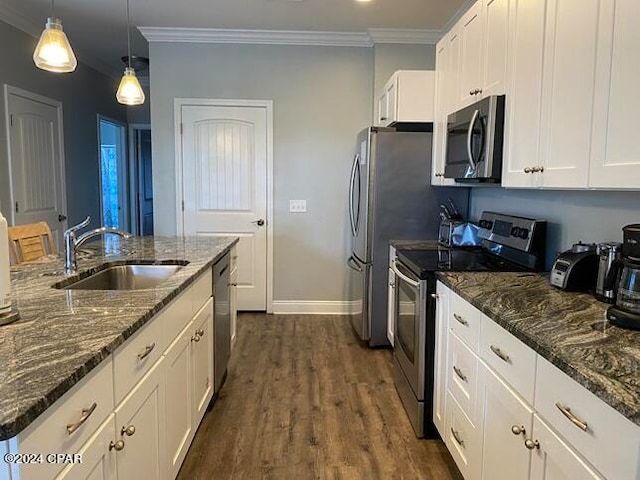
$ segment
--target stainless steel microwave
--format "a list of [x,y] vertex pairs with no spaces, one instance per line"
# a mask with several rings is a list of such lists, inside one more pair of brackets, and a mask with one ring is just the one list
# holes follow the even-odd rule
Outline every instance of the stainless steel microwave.
[[502,167],[505,113],[505,96],[490,96],[448,116],[447,125],[447,141],[445,170],[444,177],[454,179],[458,182],[473,182],[500,183]]

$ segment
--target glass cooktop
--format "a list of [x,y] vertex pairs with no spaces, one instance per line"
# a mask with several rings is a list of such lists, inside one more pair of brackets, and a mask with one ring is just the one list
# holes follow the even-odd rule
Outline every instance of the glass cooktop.
[[455,249],[435,246],[431,249],[415,250],[396,250],[399,261],[420,278],[423,279],[437,271],[476,271],[517,272],[529,270],[519,265],[504,259],[481,248],[461,248]]

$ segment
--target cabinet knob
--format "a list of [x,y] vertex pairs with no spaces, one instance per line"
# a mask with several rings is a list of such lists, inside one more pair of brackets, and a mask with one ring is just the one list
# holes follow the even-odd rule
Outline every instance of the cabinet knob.
[[524,169],[524,173],[526,174],[533,173],[533,169],[530,167],[525,167]]
[[125,446],[125,442],[123,440],[119,440],[115,442],[111,441],[109,445],[109,451],[114,450],[119,451],[123,450]]
[[134,425],[130,425],[126,427],[124,425],[121,429],[121,436],[124,436],[125,434],[128,436],[132,436],[135,434],[136,430]]
[[198,329],[197,331],[196,329],[196,334],[201,337],[203,337],[205,332],[204,333],[204,329]]
[[381,121],[385,121],[388,120],[388,117],[381,117],[380,119]]
[[525,447],[530,450],[538,449],[540,448],[540,444],[538,440],[526,439],[524,443]]
[[194,342],[198,342],[200,341],[200,337],[196,331],[196,333],[195,335],[191,337],[191,341]]
[[432,292],[431,297],[437,300],[439,297],[437,293],[433,293]]
[[476,90],[472,90],[468,93],[472,96],[476,94]]
[[526,430],[524,426],[513,425],[511,428],[511,432],[515,435],[518,436],[526,433]]

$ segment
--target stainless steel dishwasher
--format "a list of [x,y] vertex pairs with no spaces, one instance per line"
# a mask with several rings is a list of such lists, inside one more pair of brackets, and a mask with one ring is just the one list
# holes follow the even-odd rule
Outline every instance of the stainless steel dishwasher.
[[228,361],[230,356],[231,336],[230,291],[230,255],[228,252],[224,257],[215,264],[213,270],[214,294],[214,387],[215,396],[217,396],[226,378]]

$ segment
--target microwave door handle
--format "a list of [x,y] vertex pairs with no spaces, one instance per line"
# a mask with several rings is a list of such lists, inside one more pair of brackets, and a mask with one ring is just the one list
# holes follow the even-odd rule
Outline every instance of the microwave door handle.
[[394,273],[404,281],[410,285],[416,288],[420,288],[420,282],[417,282],[403,274],[404,273],[400,272],[397,266],[397,260],[394,260],[392,264],[391,263],[391,267]]
[[476,109],[473,115],[468,129],[467,136],[467,149],[468,161],[471,168],[475,172],[477,165],[473,157],[472,150],[473,129],[478,118],[480,111]]
[[350,179],[349,196],[349,215],[351,230],[354,237],[356,236],[356,230],[354,214],[354,199],[353,197],[354,193],[355,179],[359,158],[359,154],[355,154],[354,161],[352,167]]

